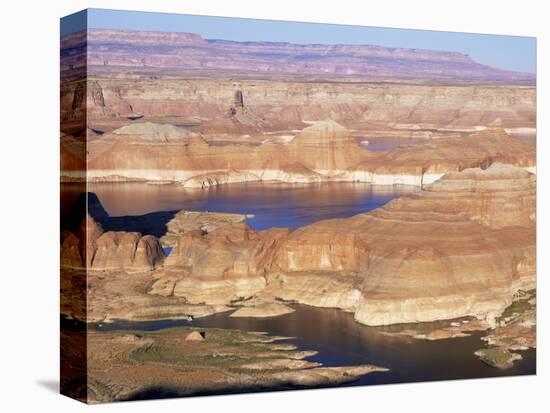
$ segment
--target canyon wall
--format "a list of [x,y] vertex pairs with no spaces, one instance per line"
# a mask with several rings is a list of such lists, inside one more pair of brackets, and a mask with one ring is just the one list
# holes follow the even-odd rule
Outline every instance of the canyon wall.
[[156,271],[151,293],[184,297],[190,302],[225,303],[262,293],[279,298],[320,306],[338,307],[355,313],[356,321],[370,325],[430,321],[467,316],[473,316],[491,321],[510,304],[515,291],[535,287],[535,198],[536,180],[535,175],[516,167],[495,163],[486,169],[474,168],[447,175],[424,190],[392,201],[382,208],[350,218],[325,220],[293,230],[279,229],[254,232],[243,223],[231,224],[208,233],[192,231],[181,235],[163,267]]
[[[87,108],[89,127],[108,133],[136,118],[177,122],[209,134],[241,134],[302,129],[305,121],[335,120],[347,128],[364,129],[364,123],[380,123],[387,126],[417,125],[427,134],[434,128],[469,128],[486,125],[499,117],[507,128],[535,128],[535,75],[500,70],[479,64],[464,54],[425,50],[387,48],[369,45],[300,45],[281,43],[211,41],[186,33],[140,32],[92,29],[67,36],[61,40],[61,63],[63,83],[61,92],[63,132],[74,134],[77,125],[72,120],[78,117],[84,103]],[[84,66],[87,70],[87,83],[77,81]]]
[[[440,178],[443,174],[479,166],[486,167],[495,161],[535,169],[535,151],[533,147],[510,138],[502,128],[492,127],[484,131],[454,138],[435,139],[420,147],[401,147],[387,153],[370,151],[360,145],[350,132],[334,121],[323,121],[306,128],[287,143],[267,143],[255,146],[245,145],[211,145],[200,135],[175,126],[146,123],[133,124],[116,130],[111,134],[89,138],[87,144],[87,180],[92,181],[162,181],[177,182],[184,186],[203,188],[227,183],[253,181],[308,182],[335,181],[368,182],[378,184],[404,184],[420,186],[428,184]],[[63,179],[70,181],[82,175],[80,170],[62,170]]]
[[165,255],[161,245],[156,237],[149,235],[144,236],[138,232],[118,231],[110,231],[104,232],[102,226],[88,213],[83,220],[78,231],[63,230],[61,234],[61,266],[65,269],[70,269],[94,271],[114,271],[137,272],[150,271],[162,264]]
[[[487,125],[500,118],[503,126],[510,128],[534,128],[536,116],[535,87],[525,86],[469,84],[455,85],[349,82],[250,80],[229,77],[196,79],[192,76],[132,76],[126,73],[122,77],[109,74],[95,74],[89,75],[87,104],[90,127],[107,132],[128,122],[128,117],[138,114],[155,121],[166,120],[192,126],[194,130],[214,135],[251,134],[302,129],[305,121],[317,121],[332,119],[346,127],[358,130],[358,134],[370,124],[386,129],[417,124],[426,134],[431,129],[447,128],[457,130]],[[65,118],[73,116],[73,106],[77,106],[79,84],[72,83],[62,93]],[[241,92],[248,113],[240,117],[231,113],[236,91]]]

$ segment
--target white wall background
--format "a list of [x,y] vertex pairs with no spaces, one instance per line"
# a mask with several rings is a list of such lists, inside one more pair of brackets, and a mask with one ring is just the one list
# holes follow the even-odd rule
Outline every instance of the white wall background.
[[[0,189],[0,304],[1,308],[0,359],[0,410],[5,411],[129,411],[260,412],[316,412],[385,411],[468,412],[472,411],[507,412],[548,411],[548,395],[550,387],[548,357],[549,294],[548,235],[548,170],[544,163],[549,161],[546,139],[550,139],[548,123],[549,110],[550,38],[546,1],[465,0],[447,1],[436,0],[320,1],[276,0],[271,2],[236,0],[120,0],[100,1],[62,0],[38,2],[14,0],[1,2],[0,20],[1,40],[0,57]],[[58,180],[58,37],[59,17],[87,7],[111,8],[274,19],[534,36],[538,36],[538,194],[539,324],[538,376],[534,377],[507,378],[339,389],[302,391],[126,403],[88,407],[58,395],[55,386],[58,379]]]

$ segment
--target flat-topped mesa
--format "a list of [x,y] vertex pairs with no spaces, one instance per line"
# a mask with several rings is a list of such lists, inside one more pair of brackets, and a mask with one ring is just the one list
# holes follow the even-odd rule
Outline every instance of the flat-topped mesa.
[[[389,48],[371,45],[333,45],[262,42],[242,42],[219,40],[206,40],[197,35],[188,33],[154,32],[96,29],[88,29],[87,34],[88,64],[90,68],[123,66],[151,68],[222,71],[237,73],[282,74],[334,76],[342,77],[356,75],[372,78],[393,78],[402,79],[419,78],[465,80],[533,81],[534,75],[497,69],[476,63],[468,56],[460,53],[429,50]],[[83,49],[82,40],[73,34],[62,42],[62,56],[69,60],[73,55],[66,52],[71,46]],[[62,67],[71,67],[67,63]]]
[[[440,61],[460,63],[472,63],[473,61],[468,55],[457,52],[447,52],[424,49],[402,48],[389,48],[381,46],[364,44],[296,44],[284,42],[247,42],[246,46],[249,51],[276,53],[281,54],[286,52],[296,57],[305,57],[302,53],[316,53],[306,56],[312,59],[316,57],[329,57],[335,53],[348,55],[360,58],[374,57],[381,58],[392,58],[416,60],[425,60]],[[209,44],[224,48],[226,50],[231,49],[237,51],[243,47],[241,42],[221,40],[208,40]]]
[[[197,34],[180,32],[144,31],[128,30],[99,29],[88,29],[86,32],[88,45],[92,50],[105,44],[109,44],[130,45],[138,47],[148,47],[171,46],[175,47],[179,46],[188,47],[204,47],[208,45],[207,41]],[[115,64],[118,62],[109,62]]]

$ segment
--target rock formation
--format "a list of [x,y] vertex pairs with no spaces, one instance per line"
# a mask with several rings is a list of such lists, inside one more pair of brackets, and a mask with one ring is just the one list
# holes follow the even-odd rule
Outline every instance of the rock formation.
[[[350,218],[326,220],[293,230],[274,228],[260,232],[248,228],[242,215],[179,212],[165,217],[168,229],[161,242],[174,248],[166,259],[158,238],[126,230],[124,216],[115,223],[92,202],[83,217],[61,233],[61,256],[63,268],[118,273],[117,281],[92,276],[90,291],[101,290],[89,312],[100,319],[112,315],[148,319],[163,316],[180,317],[182,307],[203,306],[201,314],[211,313],[262,295],[265,307],[278,298],[353,312],[357,321],[371,325],[426,321],[465,316],[481,317],[491,322],[510,304],[515,290],[534,287],[535,263],[535,147],[514,137],[535,136],[536,94],[533,75],[503,71],[478,64],[463,54],[361,45],[300,45],[260,42],[245,43],[211,40],[187,33],[138,32],[94,29],[62,38],[61,143],[62,182],[172,182],[192,189],[249,181],[309,182],[340,181],[415,185],[419,192],[393,201],[382,208]],[[388,152],[374,152],[357,143],[377,137],[420,138],[421,145],[402,145]],[[106,303],[117,301],[109,291],[128,292],[131,277],[139,278],[140,293],[105,312]],[[241,315],[273,310],[244,308]],[[85,68],[90,81],[81,82]]]
[[[472,169],[446,176],[424,191],[392,201],[384,207],[350,219],[322,221],[294,231],[278,252],[278,264],[285,273],[319,270],[346,272],[362,277],[361,289],[362,297],[356,305],[355,319],[366,324],[388,324],[404,322],[428,321],[469,315],[480,316],[499,313],[510,304],[513,290],[534,284],[535,261],[534,211],[535,205],[535,176],[518,168],[495,164],[486,170]],[[345,236],[341,234],[342,226],[346,228]]]
[[151,292],[160,295],[173,295],[187,298],[188,303],[203,303],[222,304],[254,295],[266,287],[265,277],[273,261],[273,257],[281,240],[290,232],[286,229],[274,229],[258,232],[252,231],[245,222],[224,226],[206,234],[198,230],[187,232],[181,235],[171,253],[166,259],[164,267],[154,275],[161,279],[152,286]]
[[204,233],[209,233],[218,228],[235,223],[243,222],[247,217],[241,214],[203,212],[197,211],[179,211],[166,225],[166,234],[160,238],[163,245],[172,247],[176,244],[179,237],[186,232],[194,231],[198,230]]
[[336,122],[328,119],[327,121],[319,122],[303,130],[292,139],[285,148],[287,153],[288,158],[305,168],[322,175],[337,175],[344,171],[349,170],[363,161],[370,158],[368,151],[362,151],[359,147],[356,139],[352,136],[350,132]]
[[139,233],[122,231],[118,232],[109,231],[101,235],[96,241],[96,248],[90,269],[103,271],[122,270],[129,272],[133,272],[148,271],[152,270],[163,261],[164,255],[161,245],[156,238],[150,235],[143,236]]
[[388,153],[371,152],[360,146],[350,132],[334,121],[326,120],[306,128],[286,144],[267,143],[257,146],[233,145],[217,146],[208,144],[201,136],[183,129],[171,126],[148,123],[130,125],[116,130],[111,134],[88,140],[88,169],[85,176],[90,181],[175,181],[185,186],[202,188],[235,182],[258,181],[304,182],[337,181],[368,182],[378,184],[404,184],[420,186],[428,184],[438,179],[444,174],[478,166],[485,167],[496,161],[533,169],[535,164],[535,148],[512,138],[501,128],[494,127],[462,137],[435,139],[420,147],[400,147]]
[[205,235],[199,231],[192,231],[181,236],[173,252],[166,261],[163,269],[156,272],[157,281],[152,288],[152,293],[187,298],[190,302],[225,303],[265,291],[273,296],[319,306],[337,307],[354,312],[357,321],[371,325],[426,321],[468,316],[491,319],[509,305],[516,290],[532,288],[535,282],[535,176],[521,168],[495,163],[486,169],[474,168],[447,175],[424,190],[392,201],[382,208],[350,218],[321,221],[292,231],[276,229],[254,232],[242,223],[225,226]]
[[[145,67],[256,72],[260,71],[275,73],[300,75],[309,74],[339,75],[367,75],[372,78],[415,78],[481,80],[496,80],[514,82],[528,82],[534,80],[532,75],[496,69],[476,63],[468,56],[460,53],[413,49],[400,49],[369,45],[306,45],[286,43],[254,42],[239,42],[220,40],[206,40],[195,34],[97,29],[87,29],[88,65],[108,66]],[[75,45],[84,43],[76,33],[64,42]]]
[[105,232],[89,213],[81,223],[78,235],[66,230],[62,232],[61,251],[61,265],[66,268],[85,269],[91,271],[115,271],[134,272],[151,271],[160,265],[163,261],[165,256],[161,245],[156,237],[149,235],[143,236],[138,232],[112,231]]
[[[205,339],[205,334],[203,331],[202,334],[198,331],[192,331],[192,332],[188,334],[185,338],[185,341],[204,341]],[[204,333],[204,337],[203,335]]]
[[[62,132],[83,137],[87,128],[108,133],[132,120],[141,119],[188,126],[211,137],[231,141],[244,134],[264,140],[263,133],[289,132],[303,128],[305,122],[331,118],[362,136],[376,128],[379,136],[412,136],[416,134],[429,136],[439,131],[461,131],[486,126],[495,119],[502,118],[504,128],[535,130],[536,94],[533,75],[499,70],[475,63],[467,56],[456,53],[409,49],[394,49],[365,45],[300,45],[253,42],[243,43],[205,40],[196,35],[183,33],[141,32],[92,29],[63,37],[61,44],[62,87],[61,92]],[[92,80],[88,83],[81,81],[85,72]]]

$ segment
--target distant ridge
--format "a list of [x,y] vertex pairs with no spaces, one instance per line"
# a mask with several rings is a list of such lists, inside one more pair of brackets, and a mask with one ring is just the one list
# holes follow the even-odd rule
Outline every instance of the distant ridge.
[[206,40],[197,34],[103,29],[89,29],[86,36],[85,32],[74,33],[62,38],[62,67],[68,71],[75,66],[71,62],[76,61],[79,48],[81,56],[88,45],[88,66],[117,66],[170,69],[219,71],[273,75],[288,75],[338,77],[342,78],[351,77],[382,79],[417,79],[451,81],[483,81],[534,84],[536,75],[499,69],[477,63],[464,53],[417,49],[393,48],[371,45],[354,45],[298,44],[275,42],[242,42],[222,40]]

